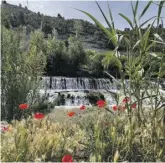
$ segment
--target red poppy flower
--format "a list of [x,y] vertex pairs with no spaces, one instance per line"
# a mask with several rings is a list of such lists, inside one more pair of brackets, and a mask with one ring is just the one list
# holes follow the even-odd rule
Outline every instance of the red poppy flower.
[[118,106],[115,105],[111,108],[115,111],[119,110],[118,109]]
[[135,103],[131,105],[131,108],[136,108],[137,104],[136,106],[136,103]]
[[86,108],[83,104],[80,108],[80,110],[85,110]]
[[67,116],[68,115],[70,117],[74,116],[75,114],[75,112],[68,112]]
[[73,162],[73,159],[71,155],[65,155],[64,157],[63,155],[62,162]]
[[105,106],[106,102],[103,100],[98,100],[97,102],[97,106],[100,107],[100,108]]
[[30,106],[27,104],[20,104],[19,107],[20,109],[24,110],[28,108]]
[[130,101],[131,100],[127,97],[126,96],[123,100],[124,103],[126,103]]
[[34,116],[34,118],[38,119],[42,119],[46,116],[42,113],[35,113]]
[[8,131],[9,131],[9,126],[1,126],[1,131],[5,132]]

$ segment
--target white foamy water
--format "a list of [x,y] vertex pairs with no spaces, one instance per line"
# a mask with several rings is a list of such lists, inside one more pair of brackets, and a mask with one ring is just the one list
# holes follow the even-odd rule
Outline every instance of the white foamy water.
[[[59,106],[71,107],[75,106],[76,107],[82,105],[86,105],[90,106],[91,105],[87,96],[89,92],[99,92],[104,95],[105,100],[106,100],[108,105],[111,106],[116,104],[114,97],[112,94],[116,93],[120,93],[120,87],[117,82],[113,81],[109,79],[99,78],[100,79],[90,78],[76,78],[56,77],[42,77],[40,93],[41,95],[45,95],[48,99],[48,101],[53,102],[59,95],[60,94],[62,95],[65,101],[64,103]],[[165,81],[160,88],[160,93],[164,95],[165,95],[165,90],[163,90],[164,85],[165,87]],[[148,99],[144,100],[145,105],[150,105],[150,101]],[[128,86],[128,80],[126,83]],[[154,86],[154,82],[150,82],[153,84]],[[107,91],[111,92],[111,94],[107,92]]]

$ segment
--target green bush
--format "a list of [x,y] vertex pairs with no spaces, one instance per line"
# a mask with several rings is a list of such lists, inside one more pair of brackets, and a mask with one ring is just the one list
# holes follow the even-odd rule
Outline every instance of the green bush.
[[86,58],[87,58],[85,63],[86,64],[82,65],[82,69],[83,68],[87,70],[88,70],[89,73],[93,74],[97,77],[102,76],[103,70],[104,69],[101,63],[101,61],[103,57],[99,55],[100,54],[92,50],[86,50]]
[[33,112],[37,112],[48,113],[53,109],[55,105],[54,104],[47,101],[39,101],[35,103],[34,104],[32,107]]
[[65,103],[65,95],[64,94],[60,94],[59,92],[58,96],[54,101],[55,105],[60,106],[60,105],[64,105]]
[[96,92],[91,92],[87,94],[87,98],[88,98],[90,103],[94,105],[96,105],[96,102],[101,99],[101,100],[105,100],[104,95],[100,93]]
[[[23,34],[18,33],[14,31],[8,30],[6,28],[2,27],[2,81],[2,119],[5,119],[10,120],[14,118],[20,118],[21,114],[21,113],[18,107],[20,103],[27,103],[27,101],[30,105],[33,103],[38,85],[38,80],[37,76],[41,76],[43,72],[45,65],[46,58],[42,51],[38,49],[37,51],[37,47],[39,44],[38,39],[34,40],[34,38],[38,38],[42,37],[42,33],[38,32],[36,32],[32,33],[30,40],[31,42],[30,46],[28,50],[29,51],[22,51],[24,40]],[[30,92],[30,90],[32,90],[33,98],[31,98],[31,101],[28,101],[27,97]],[[45,40],[43,40],[39,43],[41,43]]]

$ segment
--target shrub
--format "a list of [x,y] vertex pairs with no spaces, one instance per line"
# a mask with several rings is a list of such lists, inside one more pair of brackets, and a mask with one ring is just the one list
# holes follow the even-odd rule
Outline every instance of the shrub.
[[87,70],[92,74],[93,74],[97,77],[98,77],[102,76],[103,70],[104,69],[101,63],[101,61],[103,57],[101,56],[96,52],[92,50],[87,50],[86,53],[87,60],[86,62],[82,67]]
[[105,100],[104,95],[100,93],[96,92],[89,92],[91,93],[87,93],[87,98],[88,98],[90,103],[94,105],[96,105],[96,102],[100,99]]
[[[40,43],[36,44],[35,40],[33,42],[27,51],[22,52],[21,48],[23,39],[23,35],[14,31],[8,30],[4,28],[2,28],[2,81],[2,119],[5,119],[10,120],[14,118],[20,118],[21,113],[19,109],[18,110],[18,105],[22,103],[29,102],[29,104],[32,104],[35,98],[36,88],[37,90],[38,85],[38,81],[37,76],[41,76],[45,65],[46,58],[41,50],[37,50],[37,46]],[[31,35],[31,39],[32,41],[34,37],[42,37],[42,32],[41,35],[39,32],[35,32]],[[30,90],[32,90],[33,98],[30,99],[33,101],[28,101],[27,97],[30,92]],[[40,35],[38,36],[39,33]]]

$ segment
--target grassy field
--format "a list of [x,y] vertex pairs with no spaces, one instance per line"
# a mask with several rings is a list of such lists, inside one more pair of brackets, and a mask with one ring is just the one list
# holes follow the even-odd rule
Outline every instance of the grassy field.
[[[163,122],[159,122],[158,119],[155,119],[156,126],[153,126],[152,119],[148,113],[148,118],[144,125],[139,126],[137,120],[136,111],[135,109],[132,115],[132,123],[130,124],[126,111],[124,112],[117,112],[117,114],[113,115],[109,112],[104,109],[106,108],[91,107],[81,111],[80,108],[66,109],[55,109],[42,120],[37,120],[30,117],[27,120],[23,119],[20,121],[12,121],[12,129],[2,135],[1,152],[2,150],[1,160],[9,162],[18,161],[35,161],[40,162],[47,161],[60,162],[63,156],[67,154],[72,155],[74,161],[98,162],[111,161],[152,161],[150,162],[159,161],[165,161],[165,130]],[[74,116],[70,117],[66,114],[70,112],[76,112]]]
[[[80,107],[66,108],[62,108],[63,107],[56,109],[56,108],[51,111],[52,112],[48,114],[48,115],[53,122],[65,122],[69,120],[69,121],[71,120],[75,122],[79,120],[77,119],[88,117],[94,114],[97,114],[98,108],[96,107],[88,107],[84,110],[80,110]],[[75,116],[71,117],[67,117],[69,116],[66,114],[70,112],[74,112],[76,113]]]

